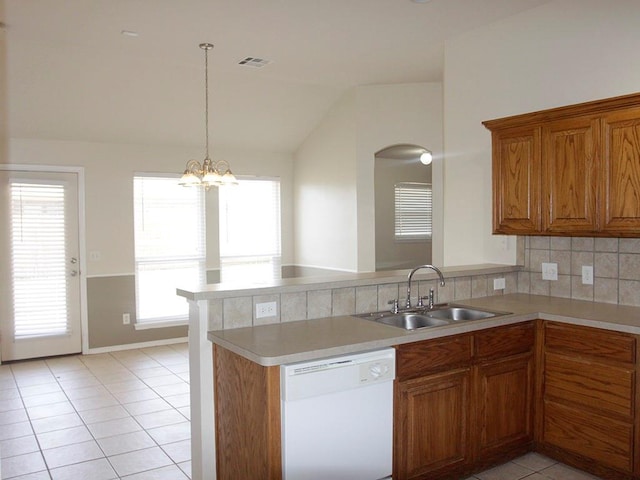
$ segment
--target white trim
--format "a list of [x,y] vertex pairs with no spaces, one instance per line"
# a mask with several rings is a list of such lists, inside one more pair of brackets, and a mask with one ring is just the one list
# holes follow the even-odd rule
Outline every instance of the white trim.
[[85,278],[99,278],[114,277],[135,276],[135,273],[131,272],[133,273],[123,273],[103,274],[99,274],[89,275]]
[[187,326],[189,325],[188,319],[183,320],[167,321],[147,321],[140,323],[134,323],[134,330],[143,330],[172,327]]
[[77,177],[78,213],[78,244],[80,264],[80,304],[81,338],[81,349],[83,354],[89,351],[88,338],[87,276],[83,273],[87,271],[86,258],[86,224],[85,217],[86,213],[85,192],[85,168],[80,166],[62,166],[30,164],[18,164],[10,163],[8,164],[0,164],[0,170],[7,171],[43,172],[54,173],[75,173]]
[[128,344],[109,346],[105,347],[89,348],[86,354],[98,354],[119,351],[152,347],[157,346],[161,346],[182,343],[188,343],[188,337],[179,337],[170,339],[158,340],[143,342]]

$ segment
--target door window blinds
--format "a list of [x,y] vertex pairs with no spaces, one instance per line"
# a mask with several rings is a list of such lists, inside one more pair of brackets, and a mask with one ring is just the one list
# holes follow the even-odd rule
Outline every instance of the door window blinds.
[[65,214],[65,186],[61,184],[48,184],[18,180],[10,182],[10,213],[14,330],[14,339],[68,334],[70,330],[68,319],[68,304],[67,300],[68,280],[66,269]]

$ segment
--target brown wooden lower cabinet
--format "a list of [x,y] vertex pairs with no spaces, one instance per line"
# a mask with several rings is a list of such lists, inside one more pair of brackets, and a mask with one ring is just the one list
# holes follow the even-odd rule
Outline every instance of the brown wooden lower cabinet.
[[399,346],[397,350],[398,364],[395,404],[394,449],[394,480],[460,478],[469,473],[506,460],[531,449],[533,438],[534,362],[535,326],[533,321],[528,323],[490,329],[475,333]]
[[470,400],[469,394],[471,373],[470,368],[466,368],[408,380],[398,384],[395,400],[394,478],[435,478],[438,472],[462,472],[467,469],[469,454]]
[[603,478],[620,479],[640,479],[640,438],[638,409],[640,400],[637,390],[637,378],[638,364],[637,339],[634,335],[579,326],[548,322],[542,322],[540,327],[543,347],[539,367],[543,391],[539,398],[538,449],[564,462],[593,473]]
[[477,390],[475,397],[476,404],[475,409],[476,415],[475,424],[479,430],[475,442],[477,465],[489,465],[503,461],[506,454],[511,457],[527,451],[530,447],[533,439],[534,364],[532,353],[507,358],[478,365],[475,369],[476,379],[475,383]]

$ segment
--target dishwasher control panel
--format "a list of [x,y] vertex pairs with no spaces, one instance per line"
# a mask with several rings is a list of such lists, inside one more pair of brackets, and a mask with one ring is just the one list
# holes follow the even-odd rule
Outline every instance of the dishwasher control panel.
[[395,376],[395,360],[392,356],[391,358],[379,358],[359,365],[360,383],[362,385],[382,381],[393,380]]

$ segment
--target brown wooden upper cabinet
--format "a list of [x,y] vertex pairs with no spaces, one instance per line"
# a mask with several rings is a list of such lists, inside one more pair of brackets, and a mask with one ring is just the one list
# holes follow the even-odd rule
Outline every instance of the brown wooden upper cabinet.
[[493,232],[499,234],[601,236],[640,236],[640,93],[483,122],[492,133],[493,181]]

